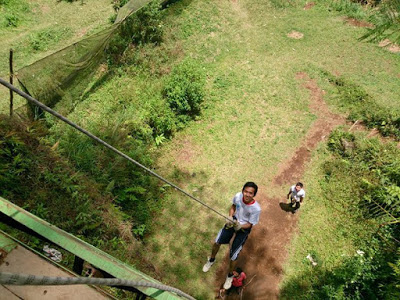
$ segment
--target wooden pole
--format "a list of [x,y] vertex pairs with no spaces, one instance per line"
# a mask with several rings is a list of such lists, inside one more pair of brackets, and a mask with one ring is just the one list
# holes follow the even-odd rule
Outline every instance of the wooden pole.
[[[13,84],[13,49],[10,49],[9,61],[10,75],[10,84]],[[13,92],[10,88],[10,117],[14,116],[13,115]]]

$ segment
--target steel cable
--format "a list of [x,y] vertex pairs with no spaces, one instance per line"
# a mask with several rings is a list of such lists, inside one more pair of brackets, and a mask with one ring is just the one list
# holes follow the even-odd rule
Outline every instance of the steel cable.
[[176,288],[161,284],[145,281],[137,281],[121,279],[107,278],[79,277],[53,277],[11,273],[5,272],[0,272],[0,284],[7,285],[75,285],[79,284],[96,285],[117,286],[140,287],[148,287],[170,292],[172,292],[187,299],[194,300],[196,299]]
[[224,218],[228,221],[234,223],[229,218],[187,192],[173,183],[169,181],[135,160],[96,136],[68,119],[37,100],[31,96],[22,91],[18,89],[14,86],[1,78],[0,79],[0,83],[18,94],[22,97],[40,107],[45,111],[49,113],[71,126],[82,133],[108,148],[122,157],[133,163],[139,167],[146,171],[155,177],[169,185],[182,193],[193,200],[197,201],[197,202]]

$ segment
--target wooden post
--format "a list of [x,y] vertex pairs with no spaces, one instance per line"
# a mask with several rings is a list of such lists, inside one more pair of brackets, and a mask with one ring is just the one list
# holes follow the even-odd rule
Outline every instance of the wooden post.
[[[13,84],[13,49],[10,49],[9,61],[10,75],[10,84]],[[10,88],[10,117],[14,116],[13,115],[13,92]]]

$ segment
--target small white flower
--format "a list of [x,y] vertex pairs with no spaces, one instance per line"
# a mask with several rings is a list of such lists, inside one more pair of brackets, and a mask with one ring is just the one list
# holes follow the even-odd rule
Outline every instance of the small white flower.
[[356,251],[358,255],[363,256],[364,256],[365,252],[360,250],[358,250]]

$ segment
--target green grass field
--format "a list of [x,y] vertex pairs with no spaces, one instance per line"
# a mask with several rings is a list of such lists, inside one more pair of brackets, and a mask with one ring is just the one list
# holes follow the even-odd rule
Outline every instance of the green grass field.
[[[346,24],[341,17],[318,5],[310,10],[303,10],[301,5],[284,9],[274,9],[265,1],[233,1],[218,3],[210,1],[178,3],[170,12],[173,31],[171,35],[181,43],[184,53],[203,62],[207,73],[210,92],[203,118],[180,133],[163,150],[163,156],[159,163],[165,173],[176,167],[190,174],[206,174],[199,179],[191,176],[188,183],[181,182],[191,191],[200,191],[199,196],[221,211],[226,212],[232,195],[241,188],[241,184],[247,180],[254,180],[262,186],[268,195],[283,195],[286,191],[286,187],[276,190],[269,190],[269,183],[275,174],[278,163],[290,157],[315,117],[308,110],[309,95],[306,90],[301,88],[295,77],[296,72],[304,71],[318,79],[318,70],[325,70],[345,76],[362,86],[382,104],[399,109],[399,56],[385,51],[372,44],[356,41],[365,29],[352,27]],[[148,256],[163,262],[163,269],[174,282],[177,268],[186,280],[181,284],[206,299],[211,298],[210,289],[213,285],[214,275],[208,273],[206,277],[198,274],[211,246],[211,242],[223,221],[209,212],[174,193],[169,204],[169,211],[178,213],[180,219],[172,222],[167,209],[160,218],[161,226],[154,238],[162,255],[154,257],[155,253],[148,252]],[[332,212],[318,209],[318,201],[314,207],[313,200],[320,196],[312,190],[301,218],[310,222],[306,227],[314,231],[313,236],[300,234],[295,240],[296,245],[312,249],[312,244],[331,239],[335,231],[320,224],[329,224]],[[342,252],[333,249],[352,249],[352,245],[341,239],[336,244],[325,243],[324,253],[337,263]],[[293,246],[286,273],[290,279],[298,269],[297,246]],[[286,37],[293,30],[304,33],[304,39],[296,40]],[[184,220],[194,220],[197,229],[193,230]],[[327,95],[326,100],[331,102],[331,97]],[[332,107],[333,112],[339,108]],[[179,12],[179,18],[174,17]]]
[[[332,88],[321,75],[322,71],[340,75],[362,87],[377,102],[396,111],[400,110],[400,55],[388,52],[375,44],[357,41],[366,29],[351,26],[344,21],[343,17],[320,3],[308,10],[302,9],[306,1],[296,1],[291,5],[278,5],[281,1],[257,0],[215,1],[181,0],[171,5],[165,12],[163,42],[158,46],[143,46],[132,60],[117,67],[107,79],[79,103],[68,117],[86,128],[100,131],[105,128],[119,128],[139,121],[159,98],[165,74],[186,57],[199,62],[206,75],[206,95],[202,115],[173,137],[151,151],[157,159],[156,171],[171,179],[221,212],[227,213],[231,197],[240,190],[245,181],[256,181],[268,196],[285,195],[286,186],[272,188],[270,183],[276,174],[279,163],[290,158],[316,118],[309,110],[309,93],[296,78],[297,72],[305,72],[317,80],[326,93],[324,98],[334,112],[346,113],[333,94]],[[171,190],[159,214],[154,216],[152,232],[140,250],[142,256],[154,266],[154,275],[200,299],[212,299],[215,279],[213,271],[203,276],[201,267],[210,251],[211,244],[223,220],[198,204]],[[1,53],[1,74],[6,74],[7,62],[4,61],[10,46],[22,51],[16,53],[16,66],[24,66],[74,40],[83,32],[89,32],[103,27],[112,11],[109,1],[94,1],[95,5],[84,5],[44,0],[35,6],[36,12],[15,29],[0,28],[2,40]],[[317,251],[323,260],[329,262],[329,268],[340,265],[342,254],[349,255],[357,249],[345,236],[338,237],[334,226],[327,225],[339,215],[318,198],[324,197],[317,181],[322,175],[319,164],[329,155],[321,147],[314,154],[304,178],[309,193],[306,204],[300,215],[299,230],[289,248],[289,258],[285,265],[285,283],[309,267],[302,258],[310,251]],[[65,36],[41,51],[33,52],[29,49],[29,36],[50,28]],[[59,140],[63,148],[65,125],[58,124],[52,128],[54,141]],[[350,221],[346,225],[351,235],[361,230]],[[286,36],[293,31],[304,33],[303,39],[293,39]],[[7,109],[7,97],[2,96],[1,110]],[[56,18],[51,12],[64,12],[62,18]],[[61,26],[53,26],[56,19]],[[217,258],[223,258],[224,249]],[[97,12],[84,11],[89,8]]]
[[[112,3],[108,0],[102,0],[96,1],[92,0],[78,1],[73,2],[49,0],[27,1],[10,0],[3,2],[8,4],[0,5],[0,12],[3,11],[5,16],[9,14],[16,15],[18,20],[15,26],[7,26],[3,18],[0,18],[0,37],[1,41],[0,52],[0,77],[9,79],[9,52],[11,48],[14,52],[13,58],[14,72],[64,47],[69,45],[85,36],[98,31],[104,28],[110,23],[109,19],[113,14]],[[0,112],[8,112],[8,101],[3,100],[0,104]],[[0,89],[0,98],[8,100],[8,92],[2,86]],[[15,106],[16,108],[25,102],[17,97]]]

